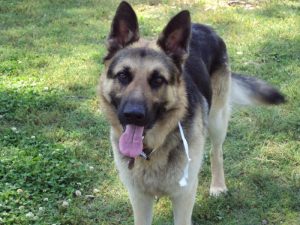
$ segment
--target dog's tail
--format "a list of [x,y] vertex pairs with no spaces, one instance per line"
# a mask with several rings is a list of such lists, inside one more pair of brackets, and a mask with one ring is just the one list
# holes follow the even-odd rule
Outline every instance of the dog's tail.
[[232,72],[232,74],[231,100],[233,104],[244,105],[276,105],[286,102],[285,97],[275,88],[271,86],[264,81],[256,78],[237,74]]

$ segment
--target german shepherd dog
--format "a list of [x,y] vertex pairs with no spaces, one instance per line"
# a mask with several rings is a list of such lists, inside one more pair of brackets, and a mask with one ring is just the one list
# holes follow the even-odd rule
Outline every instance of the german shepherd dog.
[[122,181],[127,188],[133,209],[135,225],[150,225],[152,221],[152,214],[153,202],[156,196],[168,196],[172,202],[175,225],[191,225],[191,219],[198,182],[198,174],[203,160],[205,139],[207,133],[212,143],[211,156],[211,163],[212,179],[210,187],[210,194],[216,196],[227,191],[224,177],[222,147],[226,134],[231,105],[235,103],[244,105],[263,104],[279,104],[285,101],[281,93],[261,80],[232,73],[229,66],[225,43],[210,27],[201,24],[191,23],[190,14],[185,9],[173,17],[156,40],[145,40],[140,38],[137,17],[131,6],[126,2],[121,2],[114,17],[108,37],[108,52],[104,59],[105,69],[100,78],[100,93],[101,106],[111,125],[110,136],[114,155],[114,159]]

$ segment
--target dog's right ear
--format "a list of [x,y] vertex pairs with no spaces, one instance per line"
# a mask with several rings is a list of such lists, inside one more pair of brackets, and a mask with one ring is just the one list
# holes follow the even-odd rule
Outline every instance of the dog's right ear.
[[105,56],[104,61],[110,59],[118,50],[123,48],[132,43],[139,40],[139,29],[138,24],[137,17],[134,11],[130,5],[130,4],[124,1],[122,1],[119,5],[117,9],[111,26],[111,30],[109,35],[108,37],[108,41],[107,45],[108,53],[106,57]]

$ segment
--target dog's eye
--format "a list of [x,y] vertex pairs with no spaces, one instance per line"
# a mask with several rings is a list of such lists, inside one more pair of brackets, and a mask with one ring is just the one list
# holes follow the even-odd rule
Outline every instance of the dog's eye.
[[165,83],[167,83],[167,81],[162,76],[158,75],[154,75],[154,77],[153,75],[149,82],[151,87],[155,89],[159,88],[161,86]]
[[132,78],[131,74],[127,71],[122,71],[124,72],[120,72],[116,75],[118,76],[116,76],[120,83],[124,85],[128,85],[132,80]]
[[167,83],[167,82],[164,77],[163,77],[160,75],[159,74],[157,71],[154,71],[153,75],[152,75],[150,80],[149,81],[150,86],[154,89],[156,89],[160,87],[165,83]]

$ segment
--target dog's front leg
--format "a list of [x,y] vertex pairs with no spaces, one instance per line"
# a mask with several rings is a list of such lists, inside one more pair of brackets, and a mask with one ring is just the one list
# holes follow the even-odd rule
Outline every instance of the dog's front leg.
[[150,195],[146,194],[135,188],[132,188],[128,189],[130,199],[134,214],[134,225],[152,225],[153,207],[154,197]]
[[192,219],[191,221],[192,216],[193,206],[194,206],[197,189],[198,184],[198,180],[196,180],[192,186],[188,187],[182,187],[182,191],[177,195],[171,197],[171,199],[173,207],[174,221],[174,225],[192,225]]

